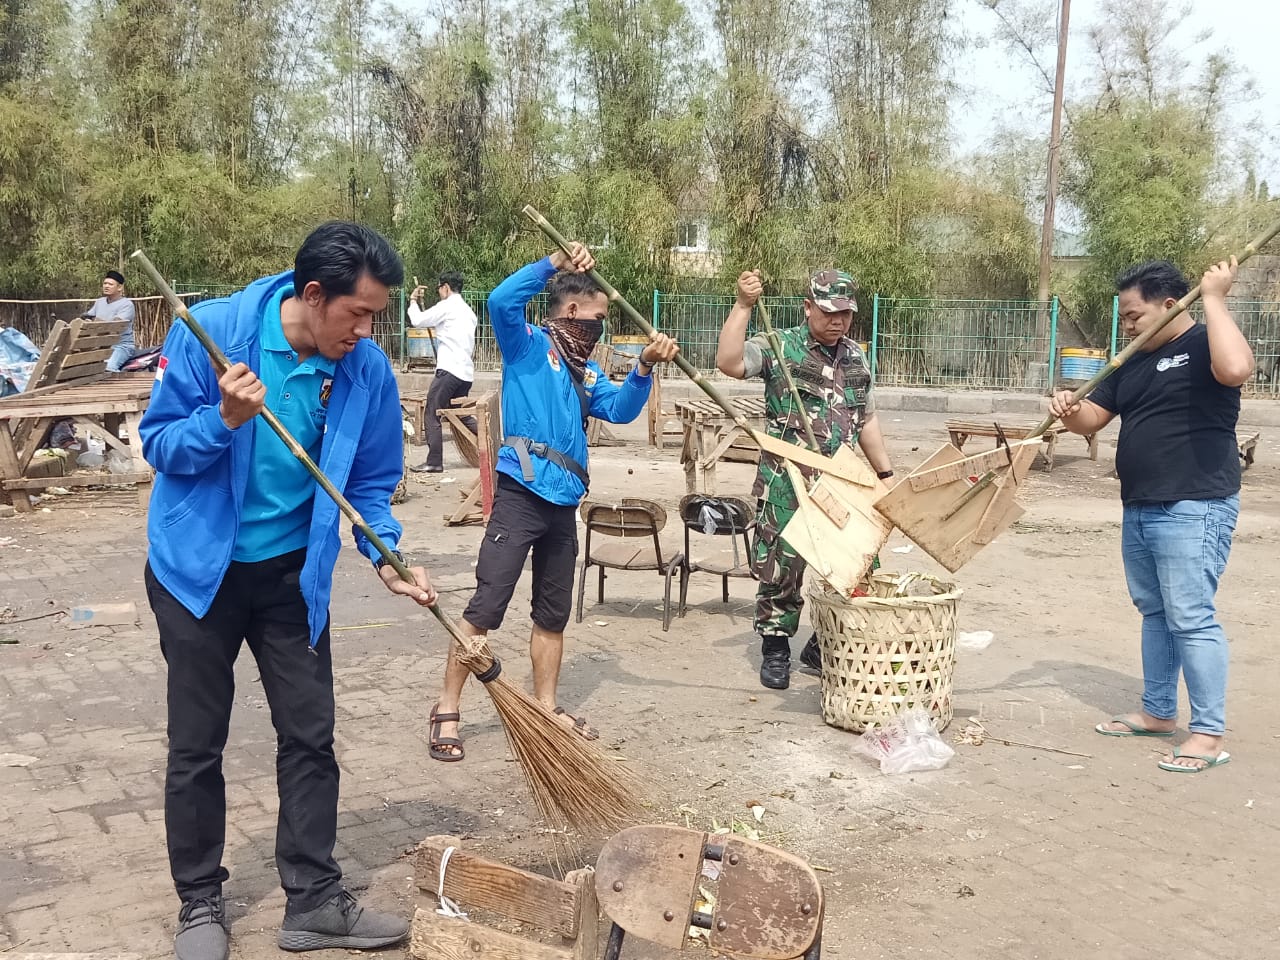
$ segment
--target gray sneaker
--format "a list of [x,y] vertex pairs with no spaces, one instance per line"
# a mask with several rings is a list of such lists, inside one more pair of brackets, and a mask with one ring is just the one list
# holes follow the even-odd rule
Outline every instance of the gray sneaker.
[[409,924],[400,918],[367,910],[360,906],[351,894],[344,890],[320,906],[308,912],[290,914],[287,910],[277,943],[282,950],[303,951],[334,948],[357,949],[369,949],[393,945],[405,939],[409,932]]
[[228,960],[229,955],[228,932],[222,896],[212,896],[185,901],[179,912],[179,924],[174,943],[176,960]]

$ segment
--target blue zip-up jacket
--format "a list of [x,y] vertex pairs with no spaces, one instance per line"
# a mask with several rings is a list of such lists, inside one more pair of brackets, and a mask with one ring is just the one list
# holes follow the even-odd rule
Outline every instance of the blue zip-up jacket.
[[[149,563],[157,579],[197,618],[208,611],[230,565],[252,458],[253,431],[271,429],[258,417],[233,431],[222,421],[217,376],[203,348],[182,321],[175,321],[165,341],[152,397],[140,425],[143,455],[156,471],[148,518]],[[397,386],[388,358],[373,341],[363,340],[336,365],[319,462],[319,467],[391,549],[396,547],[403,529],[390,513],[390,498],[403,473],[402,417]],[[262,310],[274,291],[293,282],[292,271],[260,279],[228,298],[202,301],[191,312],[233,363],[244,362],[257,374]],[[310,643],[314,647],[327,622],[333,570],[340,549],[339,508],[317,485],[300,587],[309,611]],[[353,526],[356,547],[372,561],[379,557],[371,543]]]
[[[545,331],[527,324],[524,311],[529,300],[541,292],[556,271],[548,257],[519,269],[491,292],[488,302],[490,319],[503,360],[502,395],[503,432],[508,436],[522,436],[544,443],[588,468],[588,448],[579,399],[566,363],[558,354]],[[621,386],[612,383],[597,364],[589,361],[584,379],[591,417],[614,423],[630,423],[645,409],[652,378],[639,375],[634,368]],[[531,456],[535,479],[526,483],[515,450],[505,446],[500,449],[496,470],[509,476],[549,502],[564,506],[576,506],[586,491],[578,476],[545,458]]]

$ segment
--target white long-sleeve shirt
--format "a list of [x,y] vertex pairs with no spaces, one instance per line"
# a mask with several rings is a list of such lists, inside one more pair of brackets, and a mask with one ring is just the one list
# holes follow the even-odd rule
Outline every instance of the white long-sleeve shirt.
[[436,348],[436,368],[447,372],[461,380],[470,382],[474,380],[473,356],[477,318],[474,312],[459,293],[451,293],[448,297],[424,311],[415,303],[409,303],[408,318],[412,326],[434,328]]

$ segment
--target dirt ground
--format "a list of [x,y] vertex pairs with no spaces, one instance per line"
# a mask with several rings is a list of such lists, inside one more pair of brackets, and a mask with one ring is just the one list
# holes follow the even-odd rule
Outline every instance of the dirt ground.
[[[821,722],[818,676],[799,668],[785,693],[760,688],[750,582],[736,581],[724,606],[716,577],[694,576],[688,616],[661,630],[661,580],[652,574],[612,574],[601,606],[589,584],[584,621],[569,624],[561,703],[588,715],[609,748],[652,787],[652,820],[706,828],[751,820],[750,802],[763,803],[762,838],[803,856],[820,869],[828,900],[824,956],[835,958],[1198,960],[1273,955],[1280,925],[1269,877],[1280,858],[1280,736],[1268,710],[1279,679],[1271,645],[1280,604],[1274,574],[1280,530],[1280,446],[1264,427],[1257,463],[1245,476],[1240,525],[1218,600],[1233,645],[1228,711],[1231,764],[1195,777],[1160,772],[1161,742],[1099,738],[1093,723],[1135,706],[1139,694],[1138,619],[1127,598],[1119,553],[1120,512],[1111,428],[1094,463],[1077,437],[1062,440],[1053,473],[1034,472],[1023,499],[1028,515],[954,577],[963,590],[960,630],[994,632],[989,648],[959,653],[951,741],[975,714],[993,735],[1036,746],[963,745],[944,771],[888,778],[852,751],[853,735]],[[176,911],[163,844],[164,671],[142,584],[146,520],[131,491],[101,491],[55,499],[34,516],[0,520],[0,605],[25,618],[83,602],[135,601],[138,626],[72,629],[58,617],[1,625],[0,680],[0,908],[0,952],[9,957],[65,952],[171,957]],[[339,852],[350,887],[373,904],[409,914],[416,899],[408,850],[429,834],[460,834],[469,850],[544,872],[552,853],[486,695],[471,683],[463,703],[467,759],[440,765],[426,756],[427,715],[437,691],[447,640],[428,614],[387,594],[352,549],[339,560],[332,608],[342,789]],[[235,958],[271,957],[283,902],[272,858],[275,819],[274,738],[251,656],[238,665],[239,692],[225,764],[229,805],[227,889]],[[475,474],[454,459],[444,477],[411,481],[403,549],[430,568],[455,616],[469,597],[481,528],[440,523]],[[672,508],[686,489],[675,451],[648,448],[632,425],[628,445],[592,451],[593,498],[646,495]],[[882,413],[896,463],[910,467],[945,439],[940,414]],[[495,644],[513,676],[527,682],[527,580]],[[883,554],[890,569],[942,573],[918,548]],[[751,467],[721,466],[720,492],[747,493]],[[599,841],[572,837],[589,862]],[[680,538],[674,521],[664,534],[673,548]],[[657,957],[637,944],[624,957]]]

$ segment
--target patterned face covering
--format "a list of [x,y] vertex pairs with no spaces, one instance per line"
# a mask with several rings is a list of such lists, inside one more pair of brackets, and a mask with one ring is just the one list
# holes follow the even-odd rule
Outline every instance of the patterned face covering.
[[553,345],[580,379],[585,375],[585,364],[591,353],[603,334],[603,321],[592,319],[549,318],[545,322],[545,328]]

